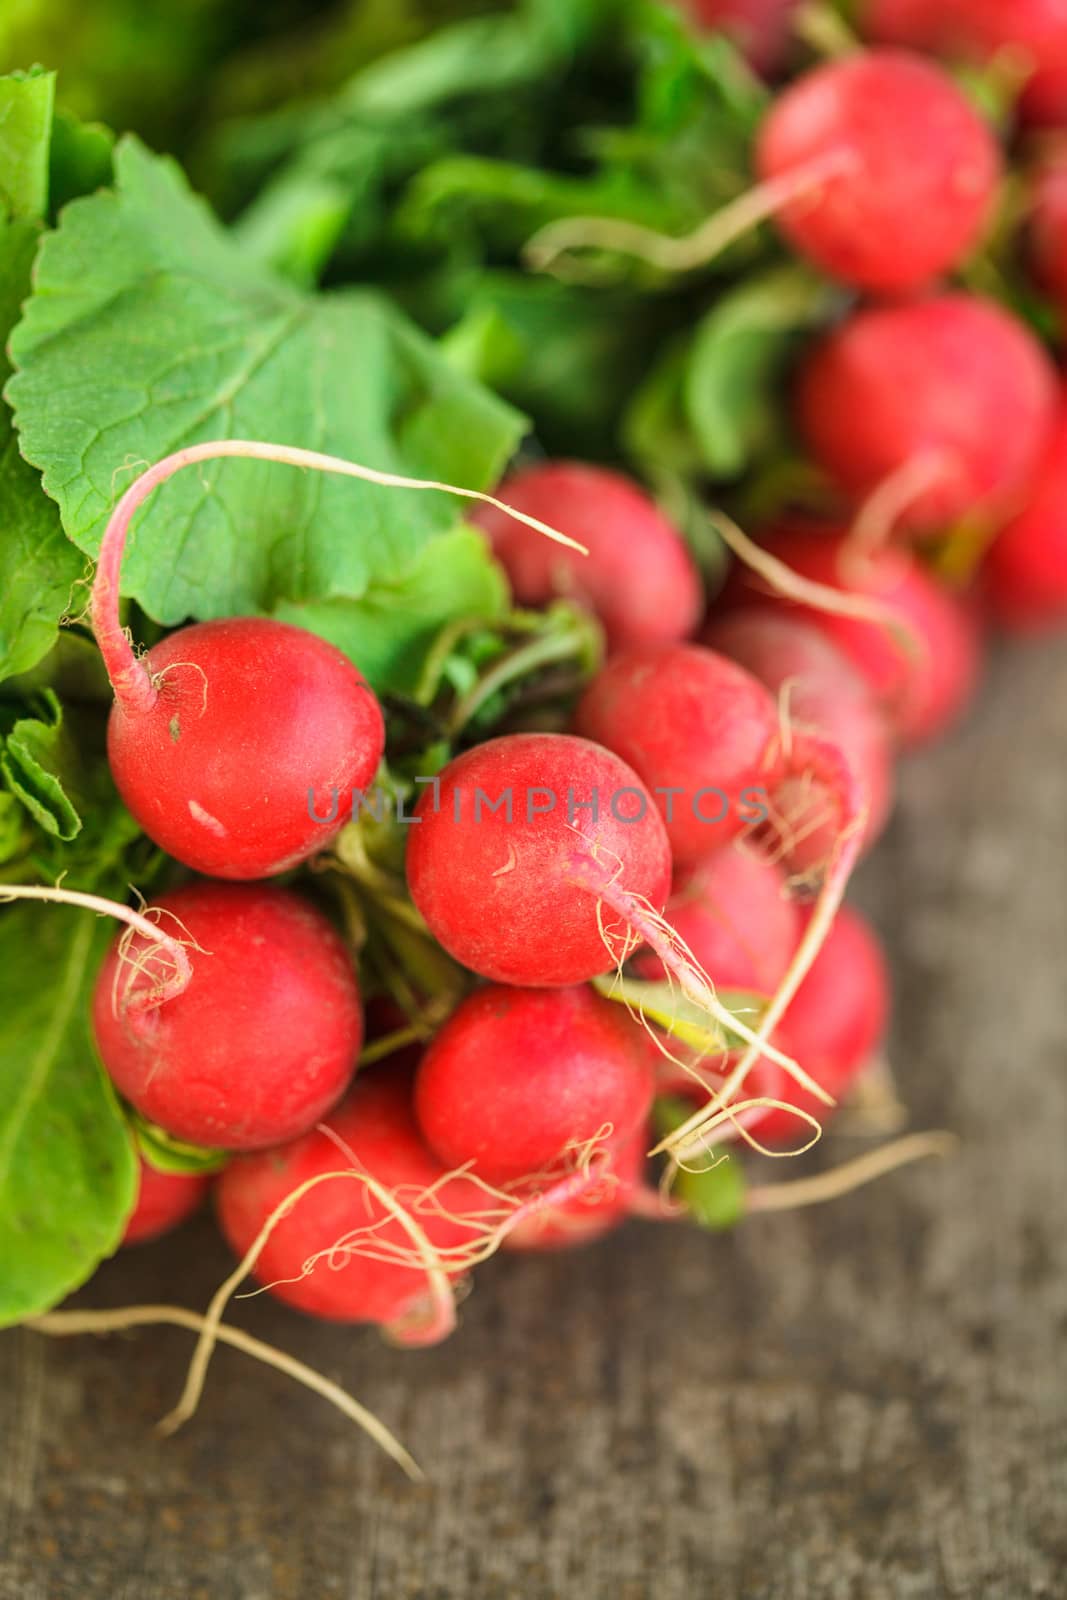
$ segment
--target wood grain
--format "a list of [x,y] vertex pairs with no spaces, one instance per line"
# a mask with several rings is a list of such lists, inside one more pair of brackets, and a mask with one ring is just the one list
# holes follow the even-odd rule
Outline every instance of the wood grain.
[[[191,1344],[178,1332],[53,1344],[23,1331],[0,1337],[0,1596],[7,1600],[563,1600],[906,1600],[924,1596],[1019,1600],[1067,1593],[1067,1201],[1064,1152],[1067,1129],[1067,650],[1061,645],[1014,652],[997,662],[980,714],[953,742],[907,764],[897,820],[859,887],[890,943],[898,992],[892,1056],[918,1126],[952,1126],[965,1140],[956,1160],[900,1174],[849,1200],[800,1214],[755,1218],[727,1239],[638,1224],[588,1254],[495,1262],[465,1308],[462,1332],[447,1348],[419,1354],[392,1353],[371,1334],[317,1327],[261,1299],[240,1307],[238,1320],[345,1382],[399,1431],[433,1477],[414,1489],[361,1436],[319,1403],[227,1350],[216,1356],[204,1414],[173,1440],[158,1440],[151,1424],[174,1400]],[[205,1220],[170,1244],[133,1253],[106,1269],[83,1300],[100,1305],[167,1297],[202,1306],[227,1264]],[[820,1159],[847,1157],[856,1144],[837,1137]]]

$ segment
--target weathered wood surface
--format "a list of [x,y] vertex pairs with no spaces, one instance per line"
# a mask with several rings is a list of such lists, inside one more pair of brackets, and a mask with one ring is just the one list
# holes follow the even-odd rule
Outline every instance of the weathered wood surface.
[[[190,1345],[180,1332],[57,1344],[23,1332],[0,1336],[0,1595],[7,1600],[565,1600],[904,1600],[926,1596],[1016,1600],[1067,1595],[1067,1179],[1067,649],[1049,645],[999,661],[975,722],[950,744],[909,765],[896,824],[861,886],[893,950],[898,999],[892,1054],[917,1124],[952,1126],[966,1141],[957,1160],[900,1174],[849,1200],[800,1214],[757,1218],[728,1240],[639,1225],[590,1254],[498,1262],[467,1305],[460,1337],[430,1354],[395,1354],[372,1335],[319,1328],[261,1300],[238,1310],[242,1323],[342,1379],[396,1428],[432,1474],[432,1486],[413,1489],[359,1433],[317,1401],[230,1351],[217,1355],[203,1415],[172,1441],[157,1439],[151,1423],[173,1401]],[[103,1273],[87,1298],[96,1305],[163,1297],[203,1305],[226,1263],[205,1223],[170,1245],[132,1254]],[[839,1137],[824,1158],[852,1153]]]

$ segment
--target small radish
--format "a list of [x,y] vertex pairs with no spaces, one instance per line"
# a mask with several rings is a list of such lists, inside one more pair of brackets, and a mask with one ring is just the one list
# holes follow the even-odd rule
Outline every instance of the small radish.
[[454,759],[420,799],[407,843],[407,877],[411,895],[435,937],[454,958],[480,975],[505,983],[564,987],[611,970],[642,935],[630,931],[641,922],[643,907],[659,913],[669,892],[672,857],[662,819],[636,773],[606,749],[564,734],[513,734],[482,743]]
[[[120,569],[130,521],[155,488],[186,466],[218,458],[248,458],[334,473],[390,487],[447,492],[501,508],[499,501],[471,490],[383,473],[316,452],[255,441],[225,440],[189,446],[151,466],[121,497],[104,532],[92,594],[92,624],[116,698],[108,731],[109,758],[116,786],[133,815],[153,840],[183,864],[216,877],[250,879],[278,874],[323,848],[351,815],[353,792],[367,788],[376,773],[384,745],[384,724],[378,701],[353,665],[335,648],[305,630],[265,618],[232,618],[179,629],[138,659],[122,626],[119,613]],[[535,523],[541,534],[571,544],[554,530]]]
[[[867,847],[881,834],[891,809],[893,785],[893,753],[887,723],[867,683],[845,655],[814,625],[768,607],[752,606],[712,620],[703,636],[704,642],[750,670],[773,694],[786,698],[789,722],[816,730],[844,753],[863,789],[868,808],[864,842]],[[802,808],[796,824],[815,818],[824,807],[825,796],[797,796]],[[810,839],[813,859],[825,854],[825,839]]]
[[575,713],[575,731],[608,747],[630,765],[654,794],[663,817],[676,863],[694,862],[730,840],[765,813],[767,793],[780,776],[781,764],[774,747],[779,725],[777,707],[771,695],[753,676],[722,656],[697,646],[678,645],[656,649],[630,650],[612,658],[587,687]]
[[1055,407],[1056,379],[1047,355],[1023,324],[996,305],[965,293],[948,293],[900,304],[859,309],[816,345],[801,368],[796,409],[799,425],[816,460],[844,491],[861,499],[908,477],[907,501],[900,507],[900,526],[918,533],[941,531],[966,514],[1003,512],[1021,493],[1051,430]]
[[[762,538],[763,546],[794,573],[829,588],[878,600],[899,616],[903,631],[899,637],[885,624],[828,612],[768,594],[760,577],[739,568],[733,576],[725,597],[728,604],[740,600],[747,616],[754,600],[788,620],[813,627],[853,664],[891,722],[896,736],[909,746],[936,738],[958,721],[974,698],[981,669],[982,646],[977,619],[970,605],[943,586],[907,549],[895,546],[865,553],[853,550],[846,532],[809,526],[775,530]],[[743,647],[737,635],[738,658],[774,689],[783,681],[757,666],[758,645]],[[730,653],[728,620],[712,623],[708,641]],[[873,785],[872,806],[878,810],[877,760],[862,775]],[[854,749],[846,730],[826,728],[829,736]],[[788,657],[783,657],[782,668],[788,673]]]
[[693,632],[703,608],[703,594],[699,575],[681,535],[640,487],[622,474],[580,462],[549,462],[519,470],[504,481],[498,493],[508,505],[563,529],[588,548],[588,557],[560,548],[511,516],[491,508],[481,508],[471,517],[488,535],[520,605],[538,607],[559,596],[585,604],[602,621],[611,648],[672,642]]
[[111,947],[97,980],[93,998],[93,1024],[100,1058],[117,1088],[143,1115],[176,1138],[209,1148],[240,1150],[260,1148],[299,1135],[324,1115],[343,1093],[355,1069],[363,1033],[359,989],[344,943],[318,911],[291,893],[273,887],[200,883],[161,896],[146,914],[161,919],[169,931],[191,942],[185,953],[193,976],[181,992],[159,1003],[148,943],[141,932],[125,935]]
[[632,1198],[641,1181],[646,1151],[651,1141],[643,1127],[636,1135],[626,1140],[608,1142],[591,1173],[591,1182],[588,1190],[562,1203],[533,1213],[509,1228],[502,1241],[503,1249],[533,1251],[564,1249],[589,1243],[622,1224],[630,1213]]
[[165,1172],[154,1167],[140,1154],[138,1195],[134,1208],[127,1220],[122,1242],[126,1245],[152,1240],[176,1228],[199,1208],[212,1183],[212,1175],[203,1173]]
[[[678,874],[664,914],[719,990],[771,994],[786,972],[799,939],[800,911],[789,895],[785,869],[734,843],[723,847]],[[631,964],[640,979],[657,982],[666,976],[661,962],[652,952],[639,952]]]
[[1034,277],[1043,290],[1051,297],[1063,314],[1067,316],[1067,141],[1058,141],[1037,172],[1033,187],[1030,226],[1030,259]]
[[795,248],[827,272],[851,285],[885,293],[917,290],[958,265],[977,244],[990,215],[1001,172],[999,152],[990,130],[954,83],[938,67],[915,56],[889,51],[864,51],[821,66],[796,81],[777,98],[761,130],[757,153],[757,168],[764,182],[776,183],[838,157],[839,168],[808,193],[793,199],[778,213],[777,223]]
[[1063,405],[1048,452],[1031,486],[1028,502],[1020,514],[1002,530],[986,557],[985,575],[993,612],[1006,627],[1021,632],[1035,632],[1067,621],[1067,404]]
[[[868,922],[852,906],[841,906],[826,940],[784,1016],[782,1025],[789,1049],[819,1083],[838,1101],[866,1065],[870,1064],[885,1037],[889,1020],[890,982],[886,960],[880,944]],[[782,1110],[772,1110],[754,1122],[752,1130],[761,1143],[796,1145],[799,1119]],[[781,1083],[774,1096],[825,1121],[828,1109],[794,1082]]]
[[722,32],[733,40],[755,70],[765,75],[771,75],[782,65],[788,50],[792,21],[800,0],[680,0],[680,8],[700,30],[708,32]]
[[[412,1113],[410,1074],[380,1066],[361,1075],[344,1101],[328,1116],[323,1127],[278,1148],[233,1160],[221,1175],[215,1190],[218,1219],[233,1250],[243,1260],[278,1206],[310,1180],[323,1179],[301,1196],[272,1230],[254,1268],[254,1276],[282,1301],[314,1316],[335,1321],[389,1325],[418,1314],[433,1295],[427,1272],[407,1259],[417,1250],[411,1236],[378,1195],[352,1175],[326,1178],[327,1174],[365,1173],[406,1208],[433,1251],[455,1251],[472,1237],[462,1218],[470,1208],[484,1206],[485,1199],[470,1181],[451,1179],[423,1143]],[[432,1205],[417,1203],[433,1189],[437,1198]]]
[[558,1166],[600,1136],[628,1140],[646,1120],[652,1102],[653,1080],[647,1037],[626,1009],[585,986],[550,991],[489,986],[469,996],[443,1025],[424,1054],[416,1079],[415,1114],[429,1147],[448,1168],[470,1165],[474,1175],[496,1185],[531,1179]]

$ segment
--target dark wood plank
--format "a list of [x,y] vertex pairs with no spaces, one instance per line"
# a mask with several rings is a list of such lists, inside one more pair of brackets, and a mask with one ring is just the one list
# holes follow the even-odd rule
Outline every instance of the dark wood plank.
[[[757,1218],[726,1240],[639,1224],[589,1254],[494,1263],[465,1309],[462,1333],[445,1349],[414,1355],[391,1352],[372,1334],[317,1327],[261,1300],[240,1308],[239,1321],[344,1381],[398,1430],[432,1474],[431,1486],[413,1489],[359,1434],[317,1401],[228,1351],[217,1355],[203,1415],[172,1441],[157,1439],[151,1423],[174,1399],[190,1344],[180,1332],[58,1344],[21,1331],[0,1338],[0,1594],[7,1600],[540,1600],[577,1596],[623,1600],[894,1600],[931,1596],[1011,1600],[1063,1594],[1067,1561],[1067,1426],[1063,1354],[1067,1320],[1067,1208],[1064,1177],[1067,914],[1067,648],[1054,644],[1001,659],[975,722],[948,745],[908,764],[897,821],[860,887],[890,941],[898,987],[893,1056],[917,1125],[951,1125],[966,1141],[954,1162],[900,1174],[849,1200],[800,1214]],[[227,1264],[205,1221],[171,1244],[129,1255],[103,1272],[87,1298],[96,1305],[159,1297],[203,1305]],[[839,1137],[822,1159],[853,1152]]]

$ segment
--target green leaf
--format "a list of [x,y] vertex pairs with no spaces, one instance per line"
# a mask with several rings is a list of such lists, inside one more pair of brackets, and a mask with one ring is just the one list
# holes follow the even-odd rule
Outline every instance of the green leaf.
[[253,259],[272,268],[299,286],[312,287],[318,280],[352,211],[353,197],[348,187],[333,177],[298,169],[284,173],[276,182],[268,186],[231,228],[232,235]]
[[212,1173],[221,1170],[230,1158],[227,1152],[192,1145],[176,1139],[128,1107],[127,1114],[140,1153],[151,1167],[163,1173]]
[[307,627],[349,654],[378,693],[410,694],[418,683],[427,649],[443,627],[455,618],[499,618],[506,610],[509,592],[500,567],[494,562],[480,533],[462,528],[440,537],[421,551],[410,569],[393,580],[374,582],[359,601],[341,600],[279,605],[274,612],[281,619]]
[[[24,455],[41,469],[70,539],[94,556],[126,466],[158,459],[184,444],[220,436],[277,440],[311,447],[389,471],[480,487],[495,480],[523,431],[520,416],[449,365],[430,342],[379,296],[355,291],[308,297],[249,260],[187,188],[177,168],[127,138],[115,149],[116,190],[73,202],[41,247],[32,298],[11,342],[17,373],[8,386]],[[273,610],[284,601],[299,604],[358,598],[406,573],[425,544],[457,523],[456,503],[445,495],[392,490],[264,463],[228,461],[181,474],[159,490],[139,517],[123,574],[123,588],[159,623]]]
[[[48,652],[55,640],[59,621],[69,607],[73,589],[86,564],[64,535],[57,511],[42,490],[38,474],[20,457],[7,406],[0,405],[0,567],[4,573],[0,592],[0,680],[29,669]],[[5,348],[8,335],[30,290],[30,272],[39,239],[39,226],[33,221],[0,222],[0,385],[10,372]]]
[[55,93],[55,74],[34,69],[28,73],[17,72],[0,78],[0,211],[13,221],[43,218],[48,204],[49,145]]
[[82,821],[68,792],[70,771],[77,768],[77,755],[63,727],[62,707],[53,692],[47,689],[43,694],[44,716],[18,719],[6,738],[0,758],[0,769],[8,789],[22,804],[36,823],[47,833],[63,841],[71,841],[81,831]]
[[135,1198],[136,1164],[133,1144],[115,1095],[94,1056],[89,1023],[90,988],[111,929],[88,914],[59,906],[16,906],[0,912],[0,1009],[5,1025],[0,1035],[0,1326],[44,1312],[88,1279],[100,1261],[116,1248]]
[[112,160],[115,137],[109,128],[97,123],[85,123],[61,110],[57,110],[53,122],[50,155],[50,210],[53,215],[71,200],[109,185],[112,179]]
[[790,265],[745,281],[725,295],[701,321],[690,342],[683,385],[685,411],[704,465],[717,478],[735,477],[778,440],[781,429],[783,374],[800,335],[827,318],[838,298],[838,292],[808,270]]

